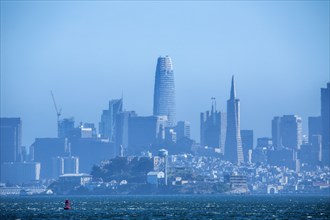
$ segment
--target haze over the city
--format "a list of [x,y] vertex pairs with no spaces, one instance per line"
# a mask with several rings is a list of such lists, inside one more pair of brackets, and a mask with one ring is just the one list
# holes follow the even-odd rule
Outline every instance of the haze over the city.
[[1,117],[21,117],[23,124],[23,145],[30,146],[36,137],[56,137],[56,115],[50,91],[54,93],[57,104],[62,108],[62,118],[74,116],[76,122],[91,122],[97,124],[100,120],[102,110],[106,108],[110,99],[124,97],[124,109],[136,111],[138,115],[152,115],[153,95],[157,57],[168,55],[172,58],[174,70],[177,120],[186,120],[191,122],[192,138],[199,142],[199,113],[210,109],[212,96],[216,98],[218,110],[226,111],[226,102],[230,94],[231,75],[235,75],[237,96],[241,101],[241,129],[254,129],[254,137],[270,136],[272,117],[287,114],[296,114],[302,117],[303,121],[304,134],[307,134],[307,116],[320,116],[320,88],[325,86],[329,79],[329,1],[255,2],[201,2],[87,2],[47,2],[1,1]]

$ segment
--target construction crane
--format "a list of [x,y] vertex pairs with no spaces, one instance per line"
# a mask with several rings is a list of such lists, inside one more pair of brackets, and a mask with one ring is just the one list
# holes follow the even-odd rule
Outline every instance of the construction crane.
[[62,108],[58,109],[56,103],[55,98],[52,91],[51,90],[51,94],[54,105],[56,111],[57,117],[57,121],[58,125],[59,125],[61,113],[61,109]]

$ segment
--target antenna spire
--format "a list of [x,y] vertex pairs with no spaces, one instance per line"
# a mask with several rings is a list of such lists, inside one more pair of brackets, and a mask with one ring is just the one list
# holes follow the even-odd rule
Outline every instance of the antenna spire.
[[230,99],[236,99],[236,92],[235,85],[234,74],[232,77],[231,86]]

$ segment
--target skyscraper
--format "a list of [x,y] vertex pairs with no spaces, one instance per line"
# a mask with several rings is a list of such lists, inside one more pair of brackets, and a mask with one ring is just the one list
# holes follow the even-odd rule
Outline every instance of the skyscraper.
[[225,146],[225,150],[224,155],[227,160],[233,162],[231,163],[235,163],[239,164],[244,162],[243,152],[242,147],[240,131],[240,103],[239,99],[236,99],[236,94],[235,87],[234,76],[232,76],[230,98],[227,102],[227,126]]
[[253,134],[253,130],[241,130],[241,136],[243,152],[244,157],[245,161],[245,162],[249,162],[248,158],[249,154],[249,150],[253,150]]
[[323,147],[330,148],[330,137],[329,139],[330,133],[330,82],[327,83],[327,88],[321,88],[321,109],[322,127],[322,131]]
[[58,137],[61,138],[66,138],[70,137],[74,129],[74,125],[75,123],[74,118],[64,118],[58,122]]
[[280,128],[281,121],[281,117],[277,117],[279,116],[275,117],[274,117],[271,123],[273,124],[271,126],[272,138],[273,145],[276,150],[278,150],[282,149],[282,142]]
[[115,141],[116,133],[115,135],[116,126],[116,122],[117,114],[121,112],[122,112],[123,101],[122,97],[121,99],[116,99],[109,101],[109,105],[108,110],[103,110],[101,118],[101,122],[99,124],[99,131],[102,138],[106,138],[113,142]]
[[22,158],[21,157],[22,149],[21,142],[22,136],[21,129],[22,125],[21,120],[20,118],[0,118],[0,164],[4,162],[21,162]]
[[324,158],[322,159],[324,163],[329,164],[329,160],[330,142],[330,82],[327,83],[327,88],[321,88],[321,116],[322,120],[321,124],[322,132],[322,145]]
[[210,111],[202,112],[200,115],[200,142],[202,147],[209,146],[207,147],[216,148],[220,148],[222,154],[224,151],[225,142],[226,130],[226,114],[216,110],[216,105],[215,100],[216,99],[212,98],[212,102],[211,113]]
[[302,118],[296,115],[284,115],[281,120],[281,130],[282,142],[283,146],[290,148],[299,149],[302,143]]
[[322,124],[322,120],[321,116],[316,116],[318,117],[308,117],[308,137],[309,143],[312,143],[312,139],[314,135],[321,135],[322,133],[322,127],[321,122]]
[[167,127],[172,127],[176,125],[176,121],[175,90],[174,78],[173,67],[171,59],[168,55],[165,57],[159,57],[157,63],[155,78],[154,94],[153,115],[156,116],[167,116],[168,120]]
[[176,126],[175,130],[177,134],[177,139],[178,141],[183,138],[190,138],[190,122],[186,121],[179,121]]
[[164,140],[165,136],[165,130],[164,128],[167,123],[167,116],[136,116],[134,117],[129,117],[128,122],[128,153],[131,155],[139,155],[143,151],[152,150],[150,147],[155,143],[156,143],[160,140]]
[[281,117],[275,117],[272,121],[272,136],[273,142],[275,149],[279,150],[284,147],[286,148],[295,149],[299,149],[302,143],[302,118],[296,115],[285,115]]
[[123,156],[125,153],[125,156],[128,152],[128,146],[129,136],[128,138],[129,122],[130,118],[135,117],[137,117],[137,114],[133,111],[124,111],[118,114],[117,113],[116,124],[116,130],[115,135],[116,133],[115,146],[115,156]]

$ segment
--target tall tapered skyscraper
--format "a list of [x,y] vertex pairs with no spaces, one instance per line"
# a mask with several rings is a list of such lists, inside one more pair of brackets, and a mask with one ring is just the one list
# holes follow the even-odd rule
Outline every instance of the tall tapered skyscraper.
[[243,152],[240,131],[240,103],[239,99],[236,99],[236,93],[235,88],[234,75],[232,78],[231,87],[230,98],[227,102],[227,129],[225,145],[225,150],[224,155],[226,160],[230,161],[237,164],[244,162]]
[[159,57],[157,63],[156,71],[155,76],[154,97],[153,114],[155,116],[168,116],[168,122],[167,126],[171,127],[176,125],[175,96],[175,89],[174,78],[173,67],[172,62],[170,57],[166,56],[167,57]]

